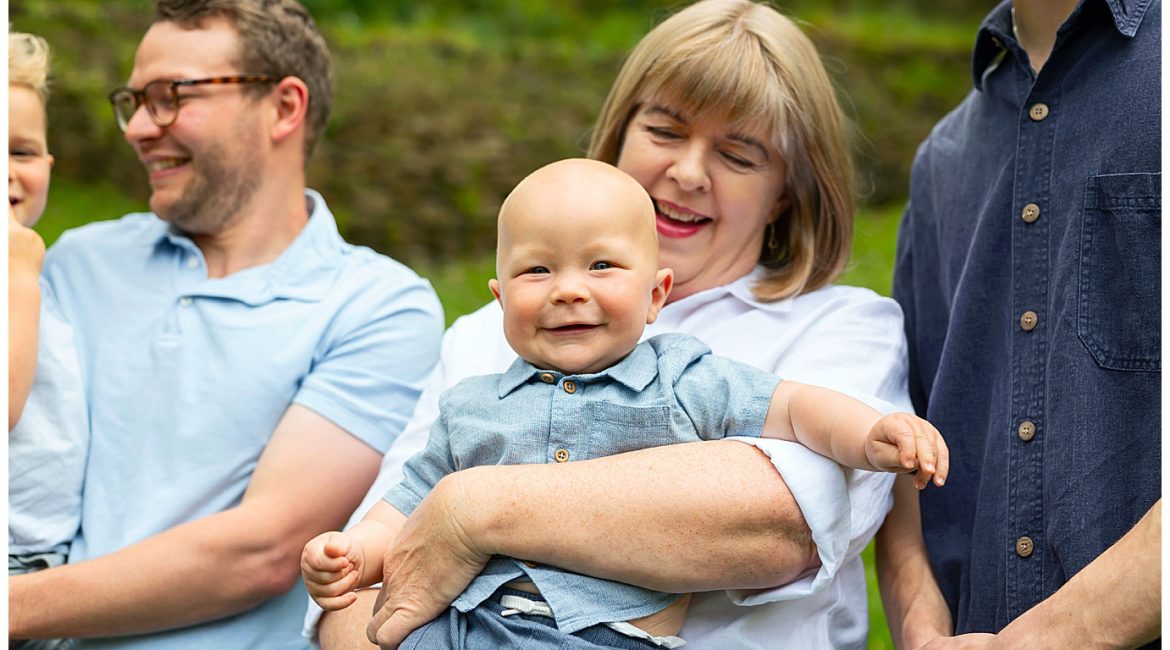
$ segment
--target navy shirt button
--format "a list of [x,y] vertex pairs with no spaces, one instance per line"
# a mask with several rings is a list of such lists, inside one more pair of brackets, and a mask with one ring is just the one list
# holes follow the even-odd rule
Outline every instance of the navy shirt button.
[[1034,550],[1034,544],[1032,539],[1027,536],[1021,536],[1016,542],[1015,550],[1018,556],[1025,558],[1030,556]]
[[1020,326],[1022,330],[1029,332],[1035,329],[1038,323],[1038,315],[1033,311],[1030,310],[1023,313],[1020,318]]
[[1038,220],[1040,213],[1040,209],[1038,205],[1034,203],[1030,203],[1025,205],[1021,213],[1021,217],[1024,222],[1030,224]]
[[1030,441],[1034,438],[1036,432],[1036,428],[1033,422],[1029,420],[1025,420],[1018,426],[1018,437],[1025,442]]
[[1043,103],[1039,102],[1032,105],[1028,113],[1029,117],[1034,121],[1039,122],[1044,120],[1049,114],[1049,107]]

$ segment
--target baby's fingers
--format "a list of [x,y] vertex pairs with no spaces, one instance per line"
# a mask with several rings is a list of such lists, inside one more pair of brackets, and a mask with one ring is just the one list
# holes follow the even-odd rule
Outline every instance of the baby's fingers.
[[339,596],[333,597],[323,597],[313,596],[315,602],[323,609],[327,611],[335,611],[343,609],[349,606],[355,602],[357,598],[356,592],[350,591]]

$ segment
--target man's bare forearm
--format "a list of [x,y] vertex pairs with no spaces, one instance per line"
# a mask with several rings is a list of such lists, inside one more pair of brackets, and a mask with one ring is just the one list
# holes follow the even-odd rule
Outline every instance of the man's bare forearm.
[[949,611],[931,570],[922,536],[918,501],[919,495],[911,476],[899,476],[895,482],[894,493],[894,506],[876,537],[876,565],[882,599],[892,637],[897,648],[916,648],[937,636],[951,634],[952,624]]
[[767,457],[757,449],[731,440],[666,446],[577,463],[472,468],[457,475],[459,498],[468,501],[468,531],[483,550],[663,591],[684,592],[731,588],[764,588],[785,584],[820,563],[810,531],[793,497]]
[[1009,624],[997,637],[1010,648],[1041,645],[1088,648],[1113,648],[1136,647],[1160,637],[1161,607],[1161,504],[1160,498],[1134,527],[1116,543],[1074,576],[1057,592]]

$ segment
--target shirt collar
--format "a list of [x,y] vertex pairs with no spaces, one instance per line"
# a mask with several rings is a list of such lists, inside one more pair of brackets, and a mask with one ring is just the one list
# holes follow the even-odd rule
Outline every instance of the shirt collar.
[[[1018,50],[1020,47],[1014,37],[1011,12],[1011,0],[1003,0],[984,20],[980,26],[977,36],[973,56],[973,77],[976,90],[982,90],[982,80],[987,69],[1008,49]],[[1112,17],[1114,28],[1126,38],[1134,38],[1148,9],[1155,0],[1082,0],[1070,17],[1069,22],[1080,19],[1085,4],[1091,2],[1105,2]]]
[[557,382],[563,377],[574,377],[578,383],[585,384],[606,378],[622,384],[635,391],[642,391],[658,376],[657,354],[649,344],[638,344],[632,352],[614,366],[597,373],[578,375],[566,375],[557,371],[540,369],[521,358],[516,359],[508,369],[500,376],[498,384],[498,398],[503,398],[521,386],[531,381],[540,381],[539,376],[546,373],[552,374]]
[[[320,193],[306,189],[306,200],[311,208],[308,222],[291,244],[271,263],[243,270],[224,278],[208,279],[200,283],[193,295],[229,298],[255,306],[277,299],[293,299],[313,302],[323,299],[334,282],[341,267],[338,263],[340,253],[345,244],[337,229],[336,222]],[[169,245],[193,255],[202,255],[198,248],[188,236],[160,220],[160,229],[155,248]]]

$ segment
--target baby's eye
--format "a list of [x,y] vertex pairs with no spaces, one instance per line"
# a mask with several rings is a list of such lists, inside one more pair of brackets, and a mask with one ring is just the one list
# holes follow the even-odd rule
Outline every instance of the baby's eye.
[[592,270],[604,270],[609,269],[613,267],[609,262],[603,261],[597,261],[592,264],[590,268]]
[[524,272],[527,274],[546,274],[550,272],[546,267],[540,266],[535,266]]

